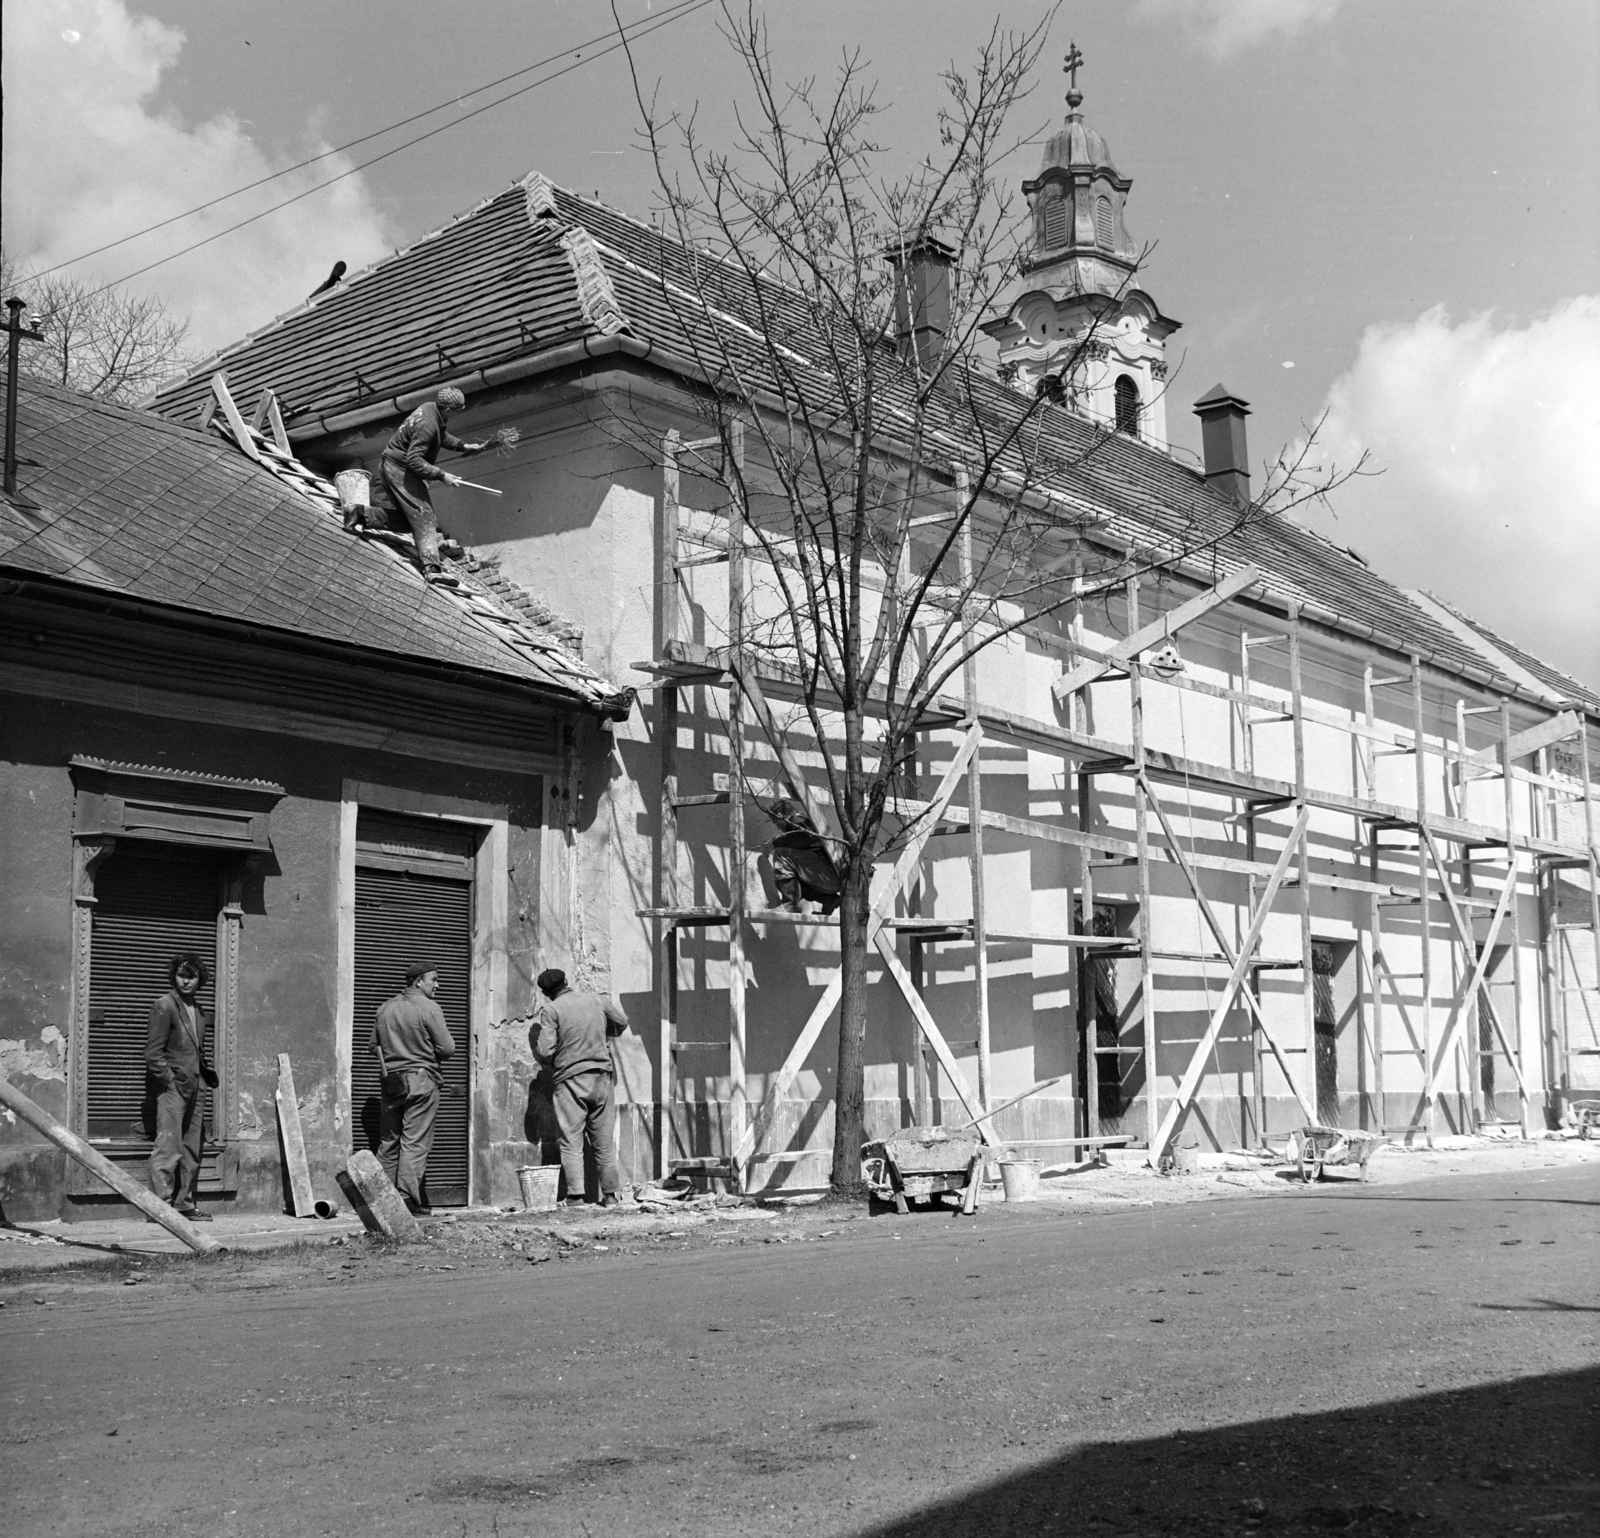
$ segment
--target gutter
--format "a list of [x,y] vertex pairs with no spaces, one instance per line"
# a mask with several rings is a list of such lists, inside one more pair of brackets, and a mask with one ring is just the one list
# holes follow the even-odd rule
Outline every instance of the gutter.
[[[303,442],[403,416],[447,386],[474,392],[544,375],[591,360],[617,356],[652,361],[665,370],[714,386],[704,367],[695,360],[630,335],[591,336],[501,364],[486,366],[422,388],[383,398],[356,409],[307,417],[289,429],[290,442]],[[1478,687],[1550,710],[1550,696],[1488,669],[1455,662],[1426,647],[1412,644],[1309,600],[1300,601],[1300,616],[1337,635],[1349,637],[1405,659],[1415,655],[1438,672],[1468,679]],[[1041,510],[1061,516],[1071,498],[1042,488],[1026,500]],[[1262,591],[1251,600],[1257,607],[1288,613],[1289,599]],[[1179,560],[1172,568],[1207,588],[1212,580],[1202,572],[1197,576],[1191,562]],[[1578,701],[1565,702],[1599,725],[1600,708]],[[763,395],[751,404],[781,405]],[[620,710],[620,697],[609,711]],[[1090,513],[1097,523],[1104,515]]]

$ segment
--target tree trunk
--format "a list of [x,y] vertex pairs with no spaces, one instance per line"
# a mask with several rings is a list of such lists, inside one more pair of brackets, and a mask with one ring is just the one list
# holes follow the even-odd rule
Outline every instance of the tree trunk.
[[871,864],[852,859],[845,872],[840,914],[841,986],[838,1063],[835,1110],[835,1131],[831,1183],[836,1192],[852,1191],[860,1185],[860,1152],[864,1137],[864,1051],[867,1016],[868,926],[871,902]]

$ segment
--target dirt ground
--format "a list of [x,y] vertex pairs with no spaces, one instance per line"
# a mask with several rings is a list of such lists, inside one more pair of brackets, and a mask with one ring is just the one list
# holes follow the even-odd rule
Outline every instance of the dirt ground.
[[8,1533],[20,1535],[489,1534],[1179,1534],[1574,1534],[1600,1531],[1600,1149],[1552,1143],[1382,1154],[1366,1187],[1335,1178],[1306,1189],[1266,1171],[1211,1169],[1167,1181],[1130,1166],[1061,1179],[1034,1205],[868,1216],[859,1205],[709,1208],[664,1216],[473,1215],[430,1224],[428,1243],[400,1250],[345,1232],[269,1252],[211,1258],[81,1251],[45,1270],[33,1263],[75,1246],[0,1243],[0,1468]]

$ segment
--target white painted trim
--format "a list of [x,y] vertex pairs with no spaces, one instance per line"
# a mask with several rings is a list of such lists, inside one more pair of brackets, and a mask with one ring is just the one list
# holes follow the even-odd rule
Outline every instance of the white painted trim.
[[490,1089],[488,1059],[490,1023],[508,1013],[509,806],[346,779],[342,786],[339,866],[339,1020],[336,1037],[336,1103],[341,1107],[346,1128],[351,1114],[351,1071],[354,1036],[354,969],[356,830],[360,807],[462,824],[481,830],[474,862],[474,899],[470,1001],[473,1054],[469,1067],[468,1166],[468,1203],[475,1197],[474,1174],[479,1145],[478,1108]]
[[336,1140],[349,1137],[352,1124],[352,1100],[351,1077],[353,1058],[355,994],[354,960],[355,940],[355,892],[357,801],[350,796],[350,782],[346,782],[344,798],[340,802],[336,881],[336,1006],[334,1052],[334,1131]]

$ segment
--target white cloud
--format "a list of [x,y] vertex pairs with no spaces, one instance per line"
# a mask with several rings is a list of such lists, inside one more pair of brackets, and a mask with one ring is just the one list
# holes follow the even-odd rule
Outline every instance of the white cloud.
[[1289,37],[1311,26],[1322,25],[1331,20],[1340,0],[1139,0],[1133,13],[1137,20],[1155,22],[1178,20],[1199,45],[1215,58],[1224,59],[1255,46],[1275,35]]
[[1592,686],[1600,685],[1600,295],[1574,298],[1524,325],[1499,328],[1489,313],[1454,324],[1441,306],[1406,324],[1371,327],[1364,335],[1355,365],[1331,387],[1320,452],[1347,465],[1366,447],[1385,474],[1348,485],[1334,494],[1335,521],[1322,512],[1307,520],[1322,533],[1359,549],[1383,575],[1405,586],[1427,588]]
[[[131,13],[123,0],[7,0],[4,56],[5,124],[3,208],[7,257],[25,267],[43,269],[217,196],[326,148],[308,129],[304,142],[271,155],[256,147],[231,113],[189,126],[150,105],[164,75],[178,61],[184,41],[181,31]],[[133,281],[130,288],[163,296],[175,314],[189,315],[192,345],[208,350],[232,340],[303,299],[341,258],[354,270],[395,244],[358,175]],[[64,276],[112,281],[349,166],[342,155],[71,268]]]

